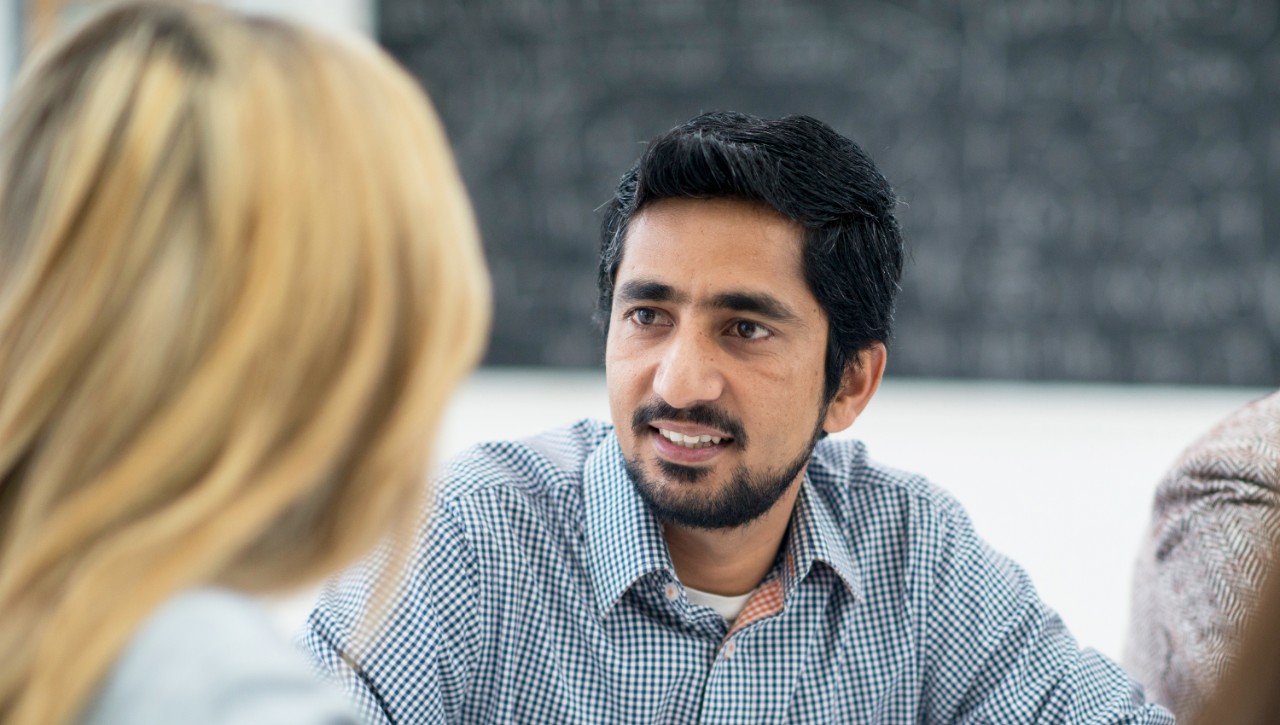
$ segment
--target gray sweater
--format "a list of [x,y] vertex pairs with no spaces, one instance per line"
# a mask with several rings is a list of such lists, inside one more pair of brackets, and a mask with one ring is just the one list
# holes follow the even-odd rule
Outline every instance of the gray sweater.
[[1194,712],[1229,662],[1239,636],[1240,626],[1247,618],[1271,557],[1272,543],[1280,516],[1280,395],[1278,391],[1233,413],[1187,449],[1157,488],[1151,527],[1140,554],[1134,579],[1133,604],[1124,665],[1147,687],[1150,698],[1170,708],[1180,718]]
[[318,679],[301,653],[274,629],[265,609],[248,596],[222,589],[198,589],[174,597],[148,618],[108,674],[99,693],[82,716],[85,725],[175,725],[257,725],[293,723],[344,725],[358,721],[341,692]]

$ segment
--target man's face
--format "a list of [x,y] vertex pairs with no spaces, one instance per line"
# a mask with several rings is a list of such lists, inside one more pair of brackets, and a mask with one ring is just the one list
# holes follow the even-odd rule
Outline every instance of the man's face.
[[736,200],[667,199],[654,203],[631,220],[617,274],[606,351],[606,368],[612,418],[635,485],[662,520],[702,528],[724,528],[742,525],[764,513],[799,479],[828,413],[822,397],[827,318],[803,279],[803,228],[768,208]]

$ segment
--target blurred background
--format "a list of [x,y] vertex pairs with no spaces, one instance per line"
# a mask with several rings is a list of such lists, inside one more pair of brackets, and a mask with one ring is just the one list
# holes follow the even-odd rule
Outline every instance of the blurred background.
[[1264,385],[1280,374],[1280,245],[1273,244],[1280,208],[1267,203],[1280,189],[1280,43],[1274,42],[1279,5],[1272,0],[1082,0],[979,0],[963,3],[824,0],[486,0],[381,0],[378,37],[428,88],[441,109],[471,187],[493,258],[499,312],[491,363],[594,365],[601,356],[589,322],[599,208],[644,141],[703,110],[733,109],[769,116],[803,112],[823,119],[867,149],[906,203],[900,215],[914,255],[903,284],[891,371],[898,376]]
[[[967,3],[818,0],[226,0],[225,4],[372,36],[422,81],[445,122],[477,211],[493,275],[497,312],[486,366],[461,390],[440,445],[445,456],[478,440],[526,435],[586,415],[607,417],[600,336],[591,322],[600,206],[647,139],[704,110],[730,109],[770,116],[806,112],[863,145],[896,188],[910,251],[885,387],[848,435],[866,440],[874,458],[927,475],[961,499],[989,542],[1024,565],[1081,641],[1118,658],[1123,643],[1131,565],[1146,524],[1153,488],[1182,448],[1226,413],[1280,381],[1280,242],[1280,6],[1272,0],[973,0]],[[8,0],[0,17],[0,93],[8,87],[28,43],[96,3]],[[283,618],[295,621],[305,602],[285,604]]]

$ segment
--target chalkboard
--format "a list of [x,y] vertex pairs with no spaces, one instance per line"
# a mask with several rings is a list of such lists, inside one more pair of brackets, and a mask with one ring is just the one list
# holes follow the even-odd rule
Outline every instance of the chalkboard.
[[898,309],[891,375],[1272,385],[1280,381],[1280,184],[1280,5],[1273,0],[1012,0],[843,2],[839,0],[380,0],[379,40],[425,85],[444,119],[479,216],[495,283],[497,313],[490,365],[599,365],[603,345],[591,321],[600,206],[647,139],[704,110],[729,109],[769,116],[802,113],[818,116],[870,152],[905,202],[899,213],[912,251]]

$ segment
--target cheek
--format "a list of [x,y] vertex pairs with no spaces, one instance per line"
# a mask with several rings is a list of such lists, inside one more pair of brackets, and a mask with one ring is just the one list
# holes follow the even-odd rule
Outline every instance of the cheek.
[[754,419],[759,427],[773,431],[779,441],[787,441],[788,448],[793,441],[807,441],[818,423],[818,415],[821,410],[824,376],[821,361],[816,364],[789,365],[773,370],[768,374],[757,377],[749,388],[752,392],[744,408],[744,414]]
[[635,356],[627,338],[619,328],[626,322],[614,320],[605,342],[605,364],[606,374],[611,383],[613,378],[622,376],[632,364]]
[[626,321],[615,321],[606,340],[605,357],[606,380],[612,396],[615,390],[628,390],[645,385],[648,372],[652,367],[653,347],[623,333],[621,329]]
[[629,422],[634,410],[647,396],[648,392],[638,366],[626,357],[614,355],[611,349],[606,351],[606,385],[610,410],[613,421],[620,434],[629,430]]
[[757,391],[761,399],[769,398],[776,401],[784,409],[808,400],[811,395],[819,395],[823,386],[824,372],[823,361],[803,352],[798,354],[789,350],[773,359],[755,367],[753,371],[751,388]]

